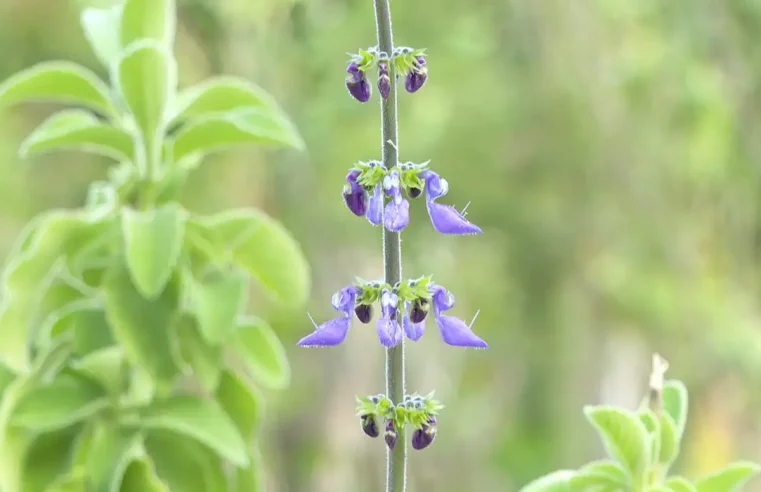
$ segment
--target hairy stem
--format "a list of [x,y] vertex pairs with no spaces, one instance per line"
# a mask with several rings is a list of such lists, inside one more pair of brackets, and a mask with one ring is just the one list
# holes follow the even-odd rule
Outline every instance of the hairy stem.
[[[379,98],[381,102],[382,142],[382,163],[388,169],[394,167],[398,162],[397,125],[396,81],[393,64],[389,64],[391,87],[390,95],[387,99]],[[400,403],[404,398],[405,386],[404,340],[396,346],[386,350],[386,394],[395,403]],[[386,488],[386,492],[403,492],[406,487],[406,442],[403,429],[397,429],[398,439],[394,450],[388,450]],[[392,286],[401,280],[402,267],[401,262],[401,234],[387,231],[384,226],[383,231],[384,268],[385,282]],[[384,52],[390,57],[393,51],[393,38],[389,0],[374,0],[378,46],[379,51]],[[398,320],[401,324],[401,309]]]

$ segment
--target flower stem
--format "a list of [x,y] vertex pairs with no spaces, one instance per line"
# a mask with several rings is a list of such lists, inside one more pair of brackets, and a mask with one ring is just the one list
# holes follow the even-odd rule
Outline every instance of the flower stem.
[[[382,163],[388,169],[394,167],[398,162],[397,127],[396,76],[393,63],[389,65],[391,89],[387,99],[379,98],[381,102],[382,142]],[[403,401],[405,390],[404,340],[396,346],[386,350],[386,394],[395,404]],[[397,429],[398,439],[395,448],[388,451],[386,487],[386,492],[404,492],[406,488],[406,442],[403,429]],[[392,233],[383,227],[384,270],[386,283],[393,286],[401,280],[402,267],[401,260],[401,238],[399,233]],[[389,0],[374,0],[378,47],[379,51],[384,52],[390,57],[393,51],[393,37]],[[401,309],[398,320],[401,324]]]

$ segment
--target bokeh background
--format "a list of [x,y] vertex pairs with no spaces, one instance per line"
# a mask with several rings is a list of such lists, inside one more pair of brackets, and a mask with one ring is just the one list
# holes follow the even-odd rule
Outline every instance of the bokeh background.
[[[668,375],[685,381],[691,393],[691,414],[678,471],[693,477],[738,458],[761,459],[761,4],[756,0],[392,0],[396,43],[429,49],[430,82],[418,94],[399,93],[401,160],[430,161],[451,183],[447,203],[469,207],[469,218],[486,230],[480,237],[443,237],[434,233],[422,203],[413,203],[413,221],[404,234],[404,271],[410,278],[429,273],[458,296],[454,314],[468,319],[481,309],[474,329],[491,344],[488,351],[446,347],[432,326],[420,342],[408,346],[409,390],[424,393],[434,389],[446,405],[434,447],[410,456],[410,491],[513,491],[539,475],[601,457],[602,450],[581,412],[584,404],[609,403],[635,408],[645,393],[651,353],[658,350],[672,365]],[[312,315],[317,319],[331,318],[330,295],[358,275],[368,279],[381,276],[380,231],[346,211],[340,195],[344,173],[353,162],[380,157],[378,100],[362,105],[348,97],[344,85],[346,53],[374,44],[374,20],[371,0],[181,0],[177,50],[183,86],[220,72],[249,77],[274,94],[293,117],[307,143],[307,153],[252,149],[213,156],[194,174],[182,201],[197,212],[258,205],[284,222],[301,242],[313,267]],[[383,389],[383,354],[371,326],[355,324],[346,343],[334,349],[299,349],[294,343],[312,328],[304,312],[285,312],[255,296],[253,309],[274,318],[294,369],[291,389],[268,394],[268,413],[262,445],[269,469],[268,492],[380,492],[385,452],[381,442],[365,439],[354,416],[354,394],[375,394]],[[36,104],[0,113],[0,254],[4,255],[25,221],[44,208],[80,206],[89,181],[105,176],[105,161],[74,152],[22,162],[15,152],[24,135],[50,113],[51,107]],[[67,58],[101,71],[79,30],[78,13],[88,0],[0,0],[0,79],[38,61]]]

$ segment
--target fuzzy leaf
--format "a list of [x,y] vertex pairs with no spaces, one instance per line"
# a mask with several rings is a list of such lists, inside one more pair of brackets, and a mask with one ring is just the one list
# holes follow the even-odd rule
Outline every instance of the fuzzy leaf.
[[88,448],[86,469],[92,488],[92,492],[119,492],[122,479],[131,460],[140,454],[142,447],[142,439],[139,434],[102,424],[96,428]]
[[674,492],[698,492],[694,484],[688,480],[682,477],[674,476],[676,477],[671,477],[666,480],[665,485],[670,488]]
[[248,462],[246,450],[246,446],[232,421],[225,412],[216,402],[193,396],[185,395],[155,401],[141,412],[141,425],[148,430],[157,429],[166,430],[190,437],[207,446],[213,450],[220,456],[239,466],[245,466]]
[[284,347],[272,329],[265,321],[255,317],[246,317],[241,319],[232,342],[232,347],[241,357],[255,378],[268,387],[275,389],[281,389],[287,387],[290,382],[290,368]]
[[0,107],[27,101],[57,102],[82,105],[108,116],[114,116],[116,113],[111,100],[108,86],[91,71],[75,63],[64,61],[51,61],[40,63],[15,74],[0,84]]
[[146,211],[138,211],[127,208],[123,209],[122,224],[125,247],[125,253],[130,274],[135,286],[142,295],[149,299],[155,298],[163,291],[177,264],[183,245],[186,212],[175,203],[169,203],[159,208]]
[[680,441],[684,431],[688,414],[688,392],[685,385],[681,381],[675,380],[670,380],[665,382],[663,393],[663,410],[670,415],[676,424],[677,434]]
[[260,453],[257,451],[249,453],[249,465],[244,468],[238,468],[236,471],[235,487],[234,492],[264,492],[264,483],[262,471],[262,461]]
[[175,322],[175,327],[180,346],[181,357],[189,367],[204,389],[210,392],[216,391],[219,382],[221,366],[221,347],[208,344],[201,334],[196,318],[188,313],[182,313]]
[[42,433],[35,438],[24,457],[24,466],[22,474],[23,484],[23,490],[34,491],[47,490],[47,486],[53,484],[58,477],[66,473],[69,467],[69,455],[73,446],[73,442],[77,434],[75,429],[66,429],[55,432]]
[[71,363],[72,369],[78,374],[100,385],[103,390],[113,395],[120,394],[124,388],[125,372],[126,369],[123,349],[117,345],[96,350],[77,360]]
[[626,470],[618,463],[605,460],[590,463],[586,465],[569,480],[573,490],[585,490],[592,487],[610,487],[614,488],[628,489],[631,479]]
[[158,475],[168,486],[171,491],[192,492],[228,492],[227,482],[220,458],[216,456],[209,450],[194,440],[175,433],[164,431],[151,431],[146,440],[146,450],[153,461]]
[[696,480],[695,485],[698,492],[739,492],[745,484],[761,471],[761,467],[755,463],[747,462],[735,462],[714,473]]
[[663,465],[668,467],[675,461],[679,454],[680,447],[677,426],[671,416],[667,413],[662,413],[660,420],[660,445],[659,462]]
[[263,398],[260,393],[236,374],[228,369],[222,372],[219,386],[216,392],[216,399],[235,424],[244,441],[249,442],[256,434],[263,417],[264,405]]
[[226,340],[234,330],[237,324],[237,318],[244,308],[247,295],[247,276],[241,272],[235,271],[230,273],[212,273],[194,282],[192,287],[193,305],[203,337],[209,343],[213,345],[219,344]]
[[570,481],[574,474],[574,471],[564,470],[560,470],[544,476],[528,484],[522,488],[520,492],[571,492]]
[[119,491],[122,492],[169,492],[169,489],[161,481],[156,474],[153,464],[147,457],[142,457],[132,461],[126,468]]
[[133,156],[133,145],[132,138],[129,134],[122,130],[100,122],[90,113],[81,110],[64,110],[53,115],[36,128],[21,145],[20,152],[22,158],[34,153],[43,153],[61,150],[76,149],[113,158],[117,160],[131,160]]
[[96,56],[104,66],[108,67],[117,60],[122,47],[120,40],[121,5],[117,5],[107,8],[87,8],[82,11],[80,21],[86,38],[91,48]]
[[147,39],[161,43],[171,50],[174,41],[176,26],[176,8],[174,0],[126,0],[123,5],[121,17],[120,35],[121,46],[128,46],[137,41]]
[[234,111],[246,108],[267,106],[273,108],[277,108],[275,101],[270,95],[261,88],[246,80],[238,77],[221,76],[209,79],[195,86],[183,90],[177,97],[171,113],[171,119],[175,122],[186,121]]
[[649,450],[650,440],[647,429],[641,421],[632,413],[618,408],[606,406],[585,407],[585,413],[588,419],[597,430],[603,442],[611,457],[619,461],[629,471],[635,482],[643,475],[650,461]]

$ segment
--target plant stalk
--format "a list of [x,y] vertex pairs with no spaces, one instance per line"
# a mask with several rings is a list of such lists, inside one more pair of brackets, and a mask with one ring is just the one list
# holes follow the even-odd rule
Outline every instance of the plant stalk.
[[[398,159],[398,144],[396,85],[396,76],[393,64],[389,63],[389,70],[391,86],[390,96],[386,99],[380,98],[382,130],[382,161],[387,170],[397,165]],[[401,403],[404,397],[406,384],[405,377],[404,340],[396,346],[386,349],[386,365],[385,369],[386,395],[396,404]],[[406,441],[403,429],[397,429],[398,435],[397,443],[393,450],[387,452],[386,492],[404,492],[406,488]],[[392,233],[383,227],[382,238],[383,242],[385,283],[393,286],[401,280],[402,271],[401,254],[401,238],[399,233]],[[389,0],[374,0],[378,48],[380,52],[384,52],[391,58],[393,50],[393,36]],[[401,324],[401,310],[400,308],[397,321]]]

